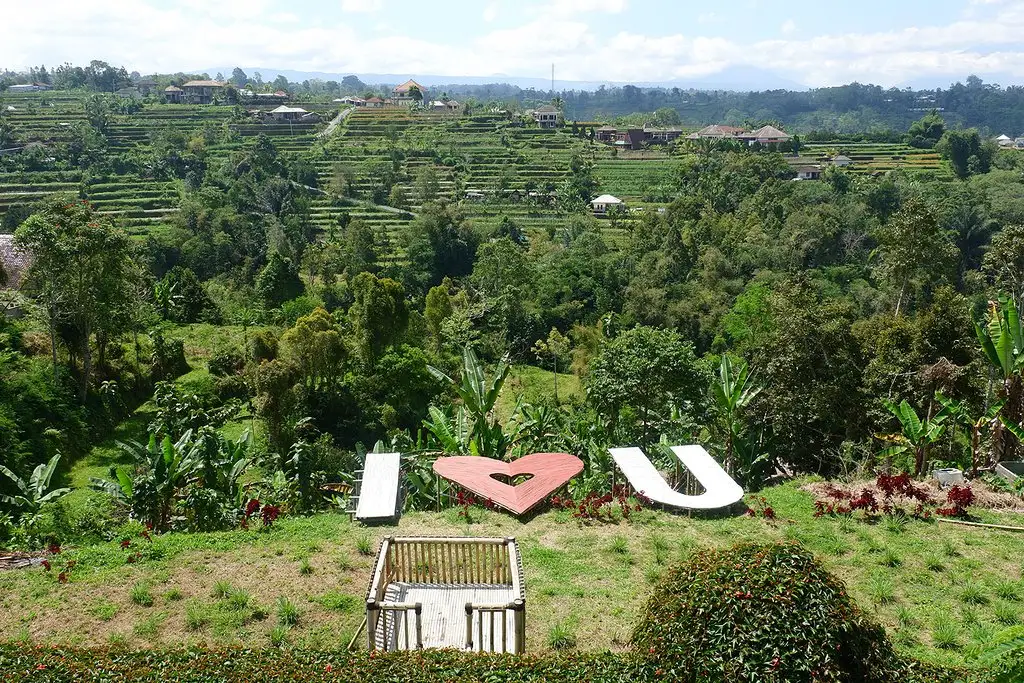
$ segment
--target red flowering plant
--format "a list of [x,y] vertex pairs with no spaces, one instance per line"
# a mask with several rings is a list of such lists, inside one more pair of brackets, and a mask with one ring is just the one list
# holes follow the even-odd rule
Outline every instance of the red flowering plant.
[[282,511],[280,507],[269,503],[262,503],[257,499],[250,499],[243,508],[241,520],[239,524],[242,529],[250,529],[250,523],[258,520],[260,524],[260,529],[270,529],[278,518]]
[[463,519],[468,523],[472,523],[472,508],[479,507],[490,510],[495,509],[495,503],[490,499],[484,498],[480,498],[459,488],[455,490],[454,495],[455,506],[458,510],[458,514],[459,518]]
[[966,517],[968,507],[974,503],[974,495],[970,487],[954,486],[947,494],[946,505],[940,507],[927,488],[915,482],[909,473],[904,472],[897,474],[879,474],[874,489],[866,487],[853,492],[828,484],[820,492],[815,502],[815,516],[851,516],[859,512],[864,520],[870,520],[880,515],[911,517],[926,520],[937,514],[944,516]]
[[561,496],[557,495],[551,496],[550,503],[552,508],[570,511],[575,519],[587,521],[615,521],[620,517],[624,519],[629,519],[632,513],[642,510],[642,495],[631,496],[627,487],[623,485],[615,485],[610,492],[602,493],[592,490],[578,500],[569,495]]
[[776,519],[776,513],[765,497],[757,495],[748,496],[748,506],[745,514],[750,517],[754,518],[759,517],[770,520]]

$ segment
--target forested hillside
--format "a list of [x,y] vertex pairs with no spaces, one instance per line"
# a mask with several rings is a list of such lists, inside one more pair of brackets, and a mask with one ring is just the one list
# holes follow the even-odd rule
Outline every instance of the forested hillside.
[[[449,490],[429,469],[438,453],[512,458],[531,452],[562,451],[580,456],[586,468],[569,492],[574,501],[611,496],[609,446],[703,443],[750,492],[792,475],[844,476],[882,469],[922,475],[943,464],[968,471],[1021,455],[1024,353],[1018,308],[1024,300],[1024,151],[997,150],[954,122],[1024,129],[1024,114],[997,111],[1020,94],[970,85],[935,95],[947,121],[907,112],[907,96],[886,115],[890,93],[858,87],[793,94],[562,93],[568,115],[585,118],[707,101],[686,120],[784,119],[804,128],[843,130],[848,125],[800,108],[857,110],[856,130],[893,126],[919,147],[890,147],[845,169],[829,164],[818,181],[795,181],[794,157],[756,146],[673,144],[633,153],[597,143],[570,127],[542,131],[507,113],[433,113],[415,109],[341,110],[313,99],[295,102],[339,124],[269,122],[239,106],[162,104],[77,91],[0,96],[0,165],[0,454],[0,542],[21,548],[122,538],[129,511],[136,526],[125,550],[144,532],[230,530],[324,507],[323,483],[352,484],[363,453],[375,446],[405,453],[409,510],[453,508]],[[54,481],[76,489],[59,502],[19,491],[37,466],[50,462]],[[627,210],[595,219],[589,201],[604,192],[625,198]],[[840,138],[822,140],[814,156],[858,151]],[[943,648],[930,640],[905,647]],[[839,104],[844,91],[861,104]]]

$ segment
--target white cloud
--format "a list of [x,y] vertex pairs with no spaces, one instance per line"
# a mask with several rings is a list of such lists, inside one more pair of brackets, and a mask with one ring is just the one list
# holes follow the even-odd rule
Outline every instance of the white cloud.
[[615,14],[623,12],[628,7],[628,0],[550,0],[544,6],[546,10],[556,15],[577,17],[584,16],[590,13],[606,13]]
[[793,19],[788,19],[784,21],[780,27],[780,32],[784,35],[791,35],[795,33],[797,29],[796,24]]
[[497,17],[500,7],[498,2],[491,2],[485,6],[482,15],[483,20],[488,23],[493,22]]
[[367,13],[379,11],[382,7],[382,0],[341,0],[341,8],[343,12],[358,13]]
[[[624,30],[610,35],[595,28],[628,7],[626,0],[556,0],[515,13],[520,23],[510,23],[511,12],[502,12],[499,28],[476,36],[446,35],[424,39],[412,37],[413,30],[398,20],[386,22],[375,30],[357,29],[354,21],[313,17],[320,23],[308,25],[309,17],[267,0],[178,0],[174,5],[164,0],[48,0],[47,31],[9,32],[0,44],[0,64],[12,69],[67,61],[82,64],[97,58],[147,73],[240,65],[312,71],[429,74],[480,76],[499,74],[547,77],[554,62],[558,80],[652,81],[703,76],[731,66],[757,66],[812,85],[833,85],[855,80],[895,86],[928,75],[1003,74],[1019,83],[1024,81],[1024,3],[995,3],[983,12],[946,24],[861,33],[839,33],[802,37],[796,25],[785,22],[777,39],[748,42],[708,35],[697,23],[686,22],[687,32],[660,34]],[[37,9],[23,1],[4,8],[7,25],[30,24],[37,20]],[[341,6],[382,7],[382,0],[343,0]],[[481,12],[498,11],[501,0],[492,0]]]

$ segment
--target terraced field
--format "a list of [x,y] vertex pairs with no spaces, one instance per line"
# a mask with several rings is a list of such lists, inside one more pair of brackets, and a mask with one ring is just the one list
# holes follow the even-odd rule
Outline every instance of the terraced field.
[[900,169],[911,173],[946,170],[938,154],[932,150],[918,149],[903,144],[871,143],[828,142],[807,144],[802,147],[803,158],[811,157],[818,161],[823,161],[837,151],[851,158],[854,163],[847,168],[851,173],[862,174],[869,174]]
[[[327,140],[318,135],[325,124],[258,123],[240,107],[148,104],[133,114],[115,113],[107,127],[103,171],[87,174],[49,158],[47,150],[65,150],[79,138],[78,128],[87,121],[82,97],[74,94],[36,93],[4,96],[0,104],[22,143],[39,143],[41,151],[30,170],[0,170],[0,216],[12,210],[24,211],[40,198],[55,192],[70,192],[87,199],[135,235],[146,235],[175,213],[183,190],[181,181],[161,179],[161,174],[125,170],[118,159],[151,153],[154,141],[176,135],[204,139],[203,158],[212,168],[260,134],[269,135],[280,153],[306,158],[318,171],[319,188],[311,204],[311,220],[325,233],[335,228],[344,215],[368,223],[389,239],[388,262],[402,262],[403,232],[421,209],[417,180],[425,167],[433,168],[439,196],[456,202],[481,235],[490,234],[506,216],[525,231],[555,233],[569,218],[558,209],[554,196],[568,174],[571,157],[578,152],[593,163],[599,192],[619,196],[632,208],[661,207],[675,196],[680,159],[656,148],[635,153],[576,138],[567,130],[544,130],[515,126],[503,115],[484,114],[461,116],[450,113],[412,112],[405,109],[357,109]],[[896,144],[830,142],[804,145],[802,156],[792,163],[817,163],[838,152],[854,159],[849,171],[862,175],[899,169],[911,172],[949,172],[936,153]],[[613,246],[627,239],[622,222],[602,221],[602,233]],[[326,121],[338,112],[321,103],[292,103],[321,114]],[[346,197],[336,195],[339,173],[351,187]]]
[[[83,98],[77,95],[44,93],[5,96],[0,103],[21,144],[40,145],[43,151],[29,170],[0,172],[0,216],[12,210],[23,210],[48,194],[70,192],[95,204],[101,214],[109,215],[132,234],[142,235],[177,211],[181,190],[178,181],[163,180],[153,175],[122,172],[117,162],[108,163],[104,172],[86,175],[55,160],[44,150],[65,149],[78,137],[78,126],[86,122]],[[212,166],[262,132],[271,137],[280,153],[303,154],[310,149],[321,126],[316,124],[287,124],[257,123],[245,118],[245,112],[233,106],[206,106],[146,104],[141,111],[129,114],[113,114],[105,132],[106,142],[105,157],[116,159],[115,155],[136,154],[144,156],[156,136],[180,134],[191,137],[205,130],[213,142],[205,147],[206,162]],[[305,104],[306,109],[332,115],[323,105]]]

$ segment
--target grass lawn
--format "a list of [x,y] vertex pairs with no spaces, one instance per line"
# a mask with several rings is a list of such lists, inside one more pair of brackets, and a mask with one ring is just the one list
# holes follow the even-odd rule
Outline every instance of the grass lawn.
[[[499,419],[504,422],[511,417],[517,401],[521,399],[524,404],[548,403],[554,395],[555,373],[534,366],[518,365],[511,369],[495,407],[495,411]],[[557,376],[558,396],[560,403],[567,403],[574,399],[585,397],[580,377],[574,374],[565,374],[560,372]]]
[[[965,649],[1022,617],[1024,534],[917,521],[897,524],[813,517],[812,496],[794,481],[763,492],[779,517],[774,521],[744,517],[701,519],[646,510],[627,522],[581,524],[563,511],[545,512],[524,523],[498,512],[474,511],[469,524],[453,512],[406,514],[397,528],[361,528],[339,513],[280,519],[271,530],[197,534],[174,533],[148,540],[133,538],[131,550],[123,550],[116,541],[72,549],[54,559],[54,572],[37,569],[0,572],[0,639],[83,645],[117,642],[139,647],[193,643],[263,646],[282,644],[311,648],[336,648],[346,645],[360,623],[372,557],[381,536],[389,534],[516,536],[522,545],[527,585],[528,650],[546,650],[552,633],[574,635],[582,650],[624,649],[637,612],[653,584],[669,564],[687,557],[695,548],[751,540],[789,539],[803,542],[846,582],[858,603],[884,623],[900,650],[936,664],[963,664]],[[1020,514],[984,512],[982,520],[1021,524]],[[66,559],[76,560],[67,585],[58,583],[56,573]],[[130,565],[125,558],[137,548],[143,557]]]

